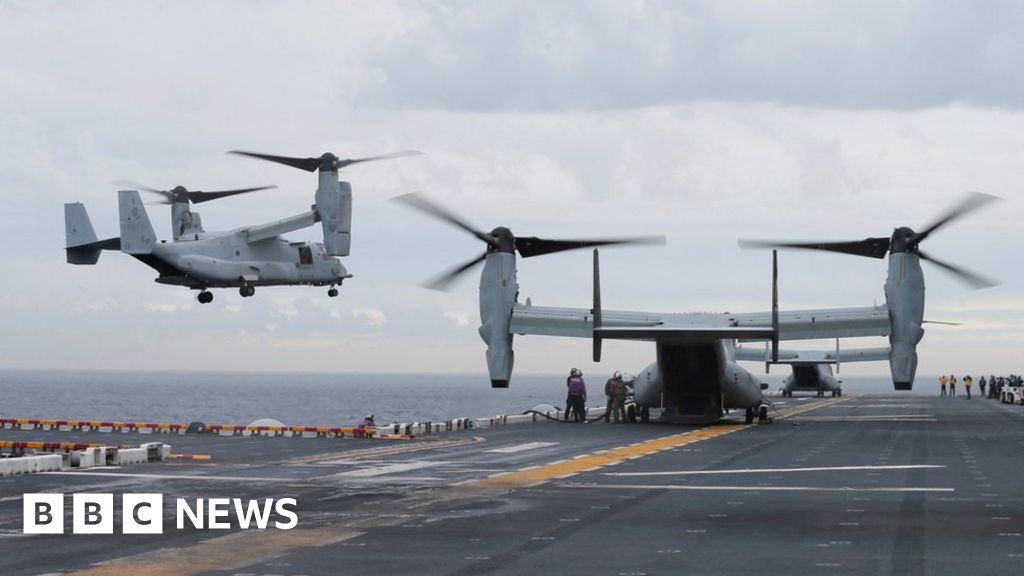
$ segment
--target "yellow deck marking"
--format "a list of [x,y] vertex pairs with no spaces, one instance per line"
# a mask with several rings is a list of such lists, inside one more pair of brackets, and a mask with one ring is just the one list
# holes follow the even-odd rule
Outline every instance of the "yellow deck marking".
[[[653,439],[616,448],[602,450],[539,466],[534,466],[470,482],[462,485],[473,488],[512,488],[533,485],[557,478],[564,478],[579,473],[618,464],[626,460],[637,458],[664,450],[725,435],[752,426],[744,424],[718,424],[695,430]],[[844,397],[810,403],[797,408],[780,411],[778,418],[784,418],[851,399],[853,397]]]
[[779,414],[776,419],[786,418],[816,409],[833,405],[850,400],[858,398],[858,396],[846,396],[844,397],[839,397],[826,400],[812,402],[798,407],[790,408],[779,410]]
[[187,576],[224,568],[241,568],[287,552],[295,548],[325,545],[356,537],[364,533],[339,527],[281,530],[245,531],[206,540],[193,545],[180,548],[166,548],[114,560],[101,565],[70,573],[76,576]]
[[531,468],[519,470],[479,480],[466,484],[466,486],[480,488],[509,488],[535,484],[556,478],[569,476],[590,469],[594,469],[620,463],[625,460],[727,434],[745,428],[743,424],[726,424],[712,426],[682,433],[657,438],[634,444],[582,455],[571,459]]

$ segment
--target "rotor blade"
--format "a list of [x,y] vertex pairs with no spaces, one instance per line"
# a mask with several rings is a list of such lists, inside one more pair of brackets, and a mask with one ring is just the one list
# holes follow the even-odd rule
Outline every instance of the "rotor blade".
[[639,237],[611,239],[561,240],[544,239],[536,237],[515,237],[515,246],[520,255],[525,258],[570,250],[609,245],[638,244],[665,245],[665,236],[651,236],[649,237]]
[[974,289],[981,289],[991,287],[999,283],[961,267],[953,265],[930,256],[919,250],[918,254],[920,258],[931,262],[936,265],[957,276],[962,280],[970,285]]
[[162,196],[162,200],[146,203],[149,205],[168,205],[173,203],[173,192],[166,190],[158,190],[132,181],[124,180],[117,180],[110,183],[120,187],[148,192]]
[[858,241],[836,242],[814,242],[792,243],[769,241],[738,240],[740,248],[792,248],[828,251],[875,258],[881,259],[885,257],[889,250],[890,238],[886,237],[873,237]]
[[388,154],[370,157],[354,159],[340,159],[336,162],[336,166],[340,169],[353,164],[364,162],[412,156],[419,155],[423,155],[423,152],[412,150],[406,150]]
[[918,234],[911,246],[916,246],[930,234],[939,228],[958,218],[962,217],[993,201],[1002,199],[996,196],[977,192],[973,192],[963,200]]
[[320,157],[310,157],[304,158],[280,156],[257,153],[236,150],[232,150],[228,153],[248,156],[282,164],[303,170],[309,172],[316,172],[320,165],[321,161]]
[[496,246],[497,242],[495,238],[474,228],[464,220],[441,206],[429,200],[423,195],[415,193],[410,193],[391,198],[396,201],[435,217],[452,225],[468,232],[489,245]]
[[216,191],[190,191],[187,193],[190,201],[197,204],[207,201],[234,195],[257,191],[277,188],[276,184],[275,185],[265,186],[232,190]]
[[424,283],[423,286],[429,289],[441,291],[447,290],[448,286],[461,275],[469,270],[484,260],[487,255],[486,251],[478,257],[466,263],[452,269]]
[[166,190],[160,190],[127,180],[115,180],[110,183],[127,189],[132,189],[160,194],[163,195],[170,195],[170,192]]

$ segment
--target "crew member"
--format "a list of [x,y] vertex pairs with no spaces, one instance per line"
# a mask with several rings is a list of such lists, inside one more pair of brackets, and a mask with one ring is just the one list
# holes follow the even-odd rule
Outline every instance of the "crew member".
[[986,396],[986,380],[984,376],[981,376],[979,383],[980,391],[982,395],[983,400]]
[[625,423],[626,419],[624,404],[628,390],[626,385],[622,378],[621,373],[617,373],[613,379],[610,388],[611,395],[612,411],[614,422],[619,423],[621,414],[621,421]]
[[947,385],[948,379],[946,375],[940,375],[940,384],[941,388],[940,395],[943,397],[947,395]]
[[567,392],[566,409],[564,418],[567,422],[570,410],[574,413],[574,421],[578,423],[586,421],[586,411],[585,407],[586,399],[586,388],[585,383],[582,377],[582,372],[574,367],[571,371],[566,383],[567,387]]
[[949,377],[949,396],[955,396],[955,387],[957,380],[956,376],[951,374]]
[[375,427],[374,418],[374,414],[370,413],[362,421],[360,425],[361,428],[371,428]]
[[973,381],[972,377],[970,375],[966,375],[963,379],[964,386],[966,391],[966,398],[971,400],[971,389]]
[[607,379],[604,391],[606,395],[606,411],[604,415],[604,421],[609,422],[610,417],[613,406],[613,396],[611,391],[613,382],[616,378],[621,379],[621,372],[616,371],[611,378]]

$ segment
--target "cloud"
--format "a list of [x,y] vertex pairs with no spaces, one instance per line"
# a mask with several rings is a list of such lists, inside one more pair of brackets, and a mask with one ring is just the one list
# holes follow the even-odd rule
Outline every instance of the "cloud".
[[703,101],[766,102],[808,107],[909,109],[942,106],[956,102],[982,106],[1022,107],[1024,81],[1017,72],[1024,66],[1024,6],[1012,0],[977,3],[946,1],[735,2],[619,1],[578,2],[565,0],[539,3],[414,3],[409,10],[417,14],[417,24],[371,57],[379,74],[360,86],[360,103],[371,105],[470,111],[520,110],[525,111],[609,110]]

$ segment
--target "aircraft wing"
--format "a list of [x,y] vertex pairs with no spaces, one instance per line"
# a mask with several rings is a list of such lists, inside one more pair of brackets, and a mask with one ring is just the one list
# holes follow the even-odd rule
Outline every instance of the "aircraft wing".
[[[630,339],[651,340],[678,339],[716,339],[729,338],[752,341],[771,339],[771,312],[738,314],[720,313],[687,313],[683,314],[621,311],[602,309],[599,336],[608,339]],[[779,340],[827,339],[872,336],[888,336],[890,329],[888,310],[885,306],[825,309],[779,312]],[[587,338],[594,336],[593,310],[588,309],[533,306],[529,300],[524,304],[517,303],[513,308],[509,332],[513,334],[527,334]]]
[[243,229],[247,243],[253,243],[283,234],[312,226],[319,221],[319,214],[315,211],[311,211],[262,225],[253,226]]
[[[780,349],[778,353],[778,361],[772,364],[835,364],[851,362],[878,361],[884,361],[889,359],[890,347],[877,347],[873,348],[862,348],[831,350],[800,351]],[[765,362],[768,356],[764,350],[747,347],[736,347],[735,352],[735,359],[743,361],[750,361]]]

